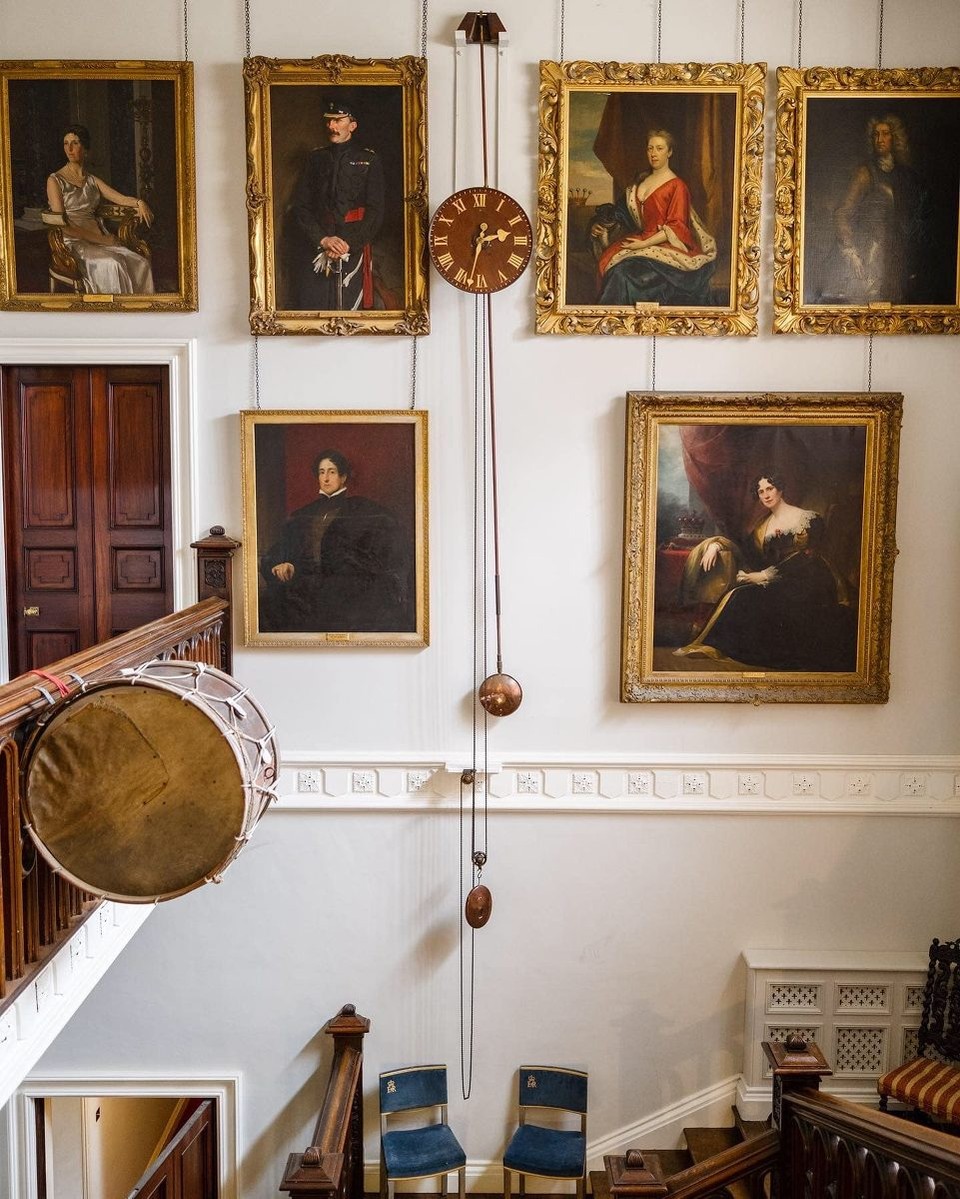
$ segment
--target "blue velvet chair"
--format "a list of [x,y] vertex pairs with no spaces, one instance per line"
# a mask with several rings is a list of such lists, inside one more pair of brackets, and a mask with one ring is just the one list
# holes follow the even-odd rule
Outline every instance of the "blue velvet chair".
[[[573,1069],[523,1065],[519,1069],[518,1106],[518,1126],[508,1145],[503,1158],[503,1199],[510,1199],[513,1173],[518,1173],[518,1189],[521,1196],[525,1194],[525,1176],[575,1180],[577,1199],[584,1199],[586,1179],[586,1151],[587,1073]],[[564,1129],[529,1123],[527,1117],[531,1108],[555,1109],[579,1115],[579,1129]]]
[[[380,1191],[381,1199],[394,1199],[396,1181],[439,1177],[441,1198],[447,1195],[447,1174],[457,1171],[459,1199],[465,1199],[465,1153],[447,1122],[447,1075],[445,1066],[431,1065],[405,1068],[379,1074],[379,1089],[381,1132],[381,1164]],[[431,1113],[440,1117],[422,1125],[388,1131],[388,1118],[399,1113]]]

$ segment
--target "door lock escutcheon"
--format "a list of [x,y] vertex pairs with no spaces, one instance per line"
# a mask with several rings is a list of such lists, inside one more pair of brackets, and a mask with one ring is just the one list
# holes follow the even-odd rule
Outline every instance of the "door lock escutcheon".
[[36,617],[40,616],[40,608],[36,606],[23,607],[23,617]]

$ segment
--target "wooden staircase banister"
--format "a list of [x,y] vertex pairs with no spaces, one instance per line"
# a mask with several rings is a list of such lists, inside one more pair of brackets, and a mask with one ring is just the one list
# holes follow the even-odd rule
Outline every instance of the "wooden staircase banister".
[[777,1167],[780,1155],[780,1134],[774,1129],[733,1146],[664,1179],[660,1179],[644,1166],[642,1155],[621,1157],[611,1156],[604,1158],[610,1195],[643,1199],[697,1199],[716,1193],[735,1182],[762,1178]]
[[324,1026],[324,1031],[334,1038],[334,1053],[324,1098],[310,1145],[303,1152],[289,1154],[280,1190],[307,1199],[335,1195],[343,1199],[363,1199],[363,1179],[362,1077],[363,1039],[370,1027],[370,1020],[357,1014],[354,1005],[348,1004]]
[[902,1169],[923,1174],[939,1182],[946,1181],[960,1186],[960,1142],[955,1136],[812,1089],[797,1091],[783,1097],[783,1135],[800,1124],[807,1128],[820,1129]]

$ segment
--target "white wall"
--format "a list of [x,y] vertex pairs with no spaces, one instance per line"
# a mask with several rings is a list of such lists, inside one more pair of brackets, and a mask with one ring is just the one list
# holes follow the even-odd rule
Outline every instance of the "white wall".
[[[923,949],[932,934],[952,935],[958,904],[956,807],[936,817],[885,814],[880,802],[859,814],[539,814],[532,809],[494,815],[489,873],[495,917],[479,938],[475,1098],[451,1109],[472,1161],[498,1156],[515,1066],[522,1059],[568,1060],[592,1070],[591,1140],[737,1073],[743,984],[737,955],[744,945]],[[771,763],[781,756],[814,768],[889,757],[896,770],[941,759],[948,778],[955,769],[960,569],[956,548],[957,341],[949,338],[876,338],[873,386],[905,393],[889,704],[882,706],[621,705],[617,703],[624,393],[650,384],[650,340],[534,337],[531,275],[496,300],[506,665],[526,689],[523,708],[491,731],[491,754],[534,765],[623,761]],[[245,1194],[266,1193],[278,1182],[286,1152],[304,1144],[317,1102],[318,1026],[346,999],[373,1018],[367,1090],[378,1069],[429,1056],[458,1070],[456,816],[443,810],[271,813],[224,882],[160,909],[44,1058],[44,1072],[244,1071],[241,1141]],[[277,722],[283,750],[301,762],[441,761],[470,753],[470,662],[470,364],[473,302],[432,280],[432,335],[420,343],[421,403],[431,411],[432,646],[425,651],[237,651],[234,668]],[[238,410],[251,404],[242,91],[243,8],[236,0],[191,5],[190,52],[196,66],[200,312],[191,316],[2,314],[1,335],[198,338],[198,534],[215,521],[241,535]],[[657,339],[659,390],[866,390],[865,338],[773,338],[771,320],[773,67],[796,62],[796,8],[789,0],[746,3],[746,59],[769,62],[761,328],[757,339]],[[405,407],[410,344],[402,339],[260,339],[264,408]],[[89,0],[81,21],[67,0],[0,8],[0,44],[6,57],[179,57],[182,9],[172,0],[120,16],[116,0]],[[399,55],[418,51],[419,2],[356,0],[350,5],[251,0],[253,54]],[[501,0],[496,8],[511,34],[500,184],[535,212],[537,60],[558,56],[558,4],[544,0]],[[656,3],[566,0],[566,58],[651,60],[656,50]],[[884,65],[950,64],[960,59],[960,8],[950,0],[886,0]],[[428,44],[432,204],[453,187],[452,34],[465,9],[452,0],[431,0]],[[804,0],[804,63],[875,63],[877,3]],[[664,61],[738,58],[735,0],[670,0],[662,5]]]

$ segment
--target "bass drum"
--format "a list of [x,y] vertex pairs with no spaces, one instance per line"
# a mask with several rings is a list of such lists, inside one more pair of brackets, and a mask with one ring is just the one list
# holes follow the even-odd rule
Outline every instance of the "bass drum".
[[250,693],[228,674],[201,663],[174,660],[153,662],[81,689],[41,715],[24,751],[21,793],[27,827],[42,854],[66,879],[89,893],[126,902],[154,902],[175,897],[219,878],[240,851],[275,794],[279,758],[273,728]]

